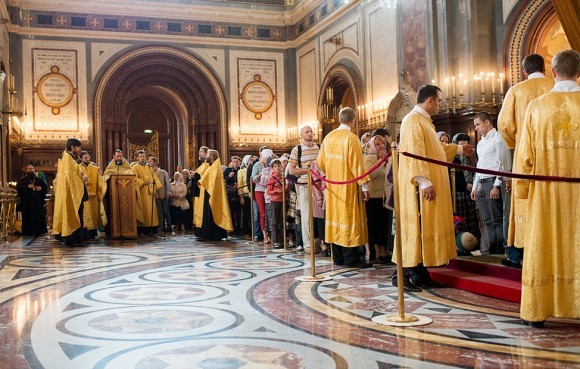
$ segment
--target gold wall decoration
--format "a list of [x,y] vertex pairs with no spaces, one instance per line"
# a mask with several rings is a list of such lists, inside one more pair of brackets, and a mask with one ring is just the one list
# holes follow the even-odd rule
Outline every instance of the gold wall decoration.
[[511,86],[520,82],[521,70],[521,65],[524,49],[524,43],[525,37],[528,33],[528,29],[537,12],[541,11],[546,4],[550,2],[550,0],[531,0],[526,9],[517,21],[512,33],[509,58],[509,65]]
[[[41,103],[50,108],[53,115],[59,115],[62,108],[70,104],[72,101],[76,92],[73,81],[67,76],[61,72],[60,67],[56,65],[52,65],[50,68],[50,72],[43,75],[38,81],[35,91]],[[58,93],[53,93],[56,88]]]
[[242,103],[249,111],[253,113],[256,120],[262,119],[262,114],[270,110],[271,109],[275,99],[274,93],[271,87],[263,81],[260,74],[255,74],[252,81],[248,83],[243,87],[241,95]]
[[133,144],[130,142],[128,143],[129,149],[128,157],[133,161],[138,161],[138,157],[137,152],[140,150],[144,150],[148,157],[153,156],[159,159],[159,135],[158,131],[155,131],[151,138],[150,142],[145,145],[141,145]]

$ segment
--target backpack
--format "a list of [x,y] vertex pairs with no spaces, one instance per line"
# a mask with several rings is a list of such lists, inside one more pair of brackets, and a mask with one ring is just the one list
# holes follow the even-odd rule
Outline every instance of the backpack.
[[[297,167],[300,167],[301,165],[302,145],[303,144],[299,144],[297,147]],[[297,182],[299,177],[297,176],[288,174],[286,178],[290,181],[292,186]]]

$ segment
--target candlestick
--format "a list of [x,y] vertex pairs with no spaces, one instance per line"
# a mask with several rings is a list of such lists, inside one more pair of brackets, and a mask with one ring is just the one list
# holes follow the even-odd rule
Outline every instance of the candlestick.
[[452,95],[454,99],[456,95],[456,89],[455,76],[452,76],[451,81],[452,79]]

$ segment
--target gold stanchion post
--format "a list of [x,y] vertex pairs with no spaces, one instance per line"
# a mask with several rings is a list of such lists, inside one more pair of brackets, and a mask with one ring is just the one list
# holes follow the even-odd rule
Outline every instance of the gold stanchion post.
[[450,171],[451,179],[451,183],[452,201],[453,211],[456,215],[457,211],[457,207],[456,190],[456,180],[455,182],[456,176],[456,171],[453,167]]
[[397,143],[393,142],[391,147],[392,153],[393,186],[395,202],[395,244],[396,252],[397,274],[398,302],[398,314],[388,315],[379,315],[372,318],[373,322],[385,325],[398,326],[410,326],[423,325],[431,323],[432,319],[425,317],[413,315],[405,315],[404,306],[404,280],[402,254],[401,231],[401,222],[398,177],[398,169],[399,163]]
[[283,210],[282,208],[283,214],[282,222],[283,232],[283,241],[284,251],[287,251],[287,237],[286,216],[286,180],[284,175],[282,175],[282,186]]
[[254,197],[254,188],[252,180],[250,176],[250,182],[248,183],[250,190],[250,199],[249,197],[250,203],[250,214],[251,220],[250,218],[251,234],[251,239],[248,243],[252,245],[256,244],[255,243],[254,240],[255,240],[254,209],[253,205]]
[[329,276],[317,276],[315,268],[315,254],[314,231],[313,208],[312,176],[311,170],[308,170],[308,198],[309,206],[308,215],[310,222],[310,237],[311,271],[311,276],[307,276],[297,277],[295,279],[300,281],[307,282],[318,282],[323,281],[332,280],[333,278]]

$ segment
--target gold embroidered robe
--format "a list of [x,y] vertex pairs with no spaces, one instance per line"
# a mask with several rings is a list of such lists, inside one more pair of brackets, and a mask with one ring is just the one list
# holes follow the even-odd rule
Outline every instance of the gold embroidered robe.
[[[527,220],[525,240],[525,253],[523,261],[521,318],[530,321],[543,321],[549,316],[580,319],[580,183],[519,180],[515,195],[523,199],[527,199]],[[545,175],[580,178],[580,91],[576,92],[551,92],[532,101],[528,108],[518,153],[520,157],[524,174]]]
[[209,203],[212,213],[213,219],[216,225],[225,230],[230,232],[234,230],[232,222],[229,204],[226,191],[226,186],[223,175],[221,163],[220,159],[218,157],[204,172],[199,181],[200,185],[206,190],[210,197],[209,199]]
[[86,186],[89,198],[84,204],[83,216],[85,229],[94,230],[101,226],[106,225],[106,217],[104,214],[104,209],[102,204],[102,200],[104,185],[104,180],[100,173],[100,169],[94,164],[91,163],[85,167],[82,163],[79,166],[81,170],[89,179],[85,184]]
[[[500,112],[498,118],[498,129],[508,148],[515,149],[513,163],[512,172],[517,173],[521,173],[521,165],[518,161],[517,149],[521,138],[526,109],[529,103],[534,99],[550,91],[554,85],[554,78],[533,78],[521,82],[509,89],[506,95]],[[520,248],[524,246],[524,241],[526,221],[526,201],[512,196],[511,199],[511,209],[509,219],[509,228],[507,246],[515,246]],[[512,179],[512,188],[517,187],[517,179]]]
[[[121,166],[117,166],[114,159],[111,160],[106,168],[103,176],[104,180],[104,186],[103,193],[107,193],[107,182],[112,175],[122,174],[123,175],[132,175],[136,177],[130,165],[127,160],[123,158],[123,163]],[[143,223],[143,211],[141,207],[140,192],[135,181],[136,202],[135,217],[139,223]]]
[[[198,228],[202,228],[203,218],[203,210],[205,195],[205,189],[198,180],[197,184],[199,188],[199,196],[194,198],[194,226]],[[209,164],[204,162],[197,169],[195,173],[201,178],[205,172],[210,168]]]
[[[398,199],[394,199],[400,207],[401,220],[395,225],[400,228],[402,248],[403,267],[412,267],[422,263],[427,267],[444,265],[448,260],[457,256],[454,231],[451,195],[448,171],[446,167],[433,164],[399,155],[399,171],[397,180],[395,184],[399,186]],[[413,110],[403,120],[401,127],[401,133],[400,152],[406,152],[442,161],[452,161],[457,151],[457,145],[452,144],[444,145],[438,140],[435,128],[430,119]],[[420,197],[420,206],[421,216],[419,216],[418,189],[418,183],[413,179],[418,176],[423,177],[430,180],[435,190],[435,200],[427,201]]]
[[[140,195],[140,200],[143,219],[138,226],[147,227],[155,227],[159,225],[155,199],[155,192],[162,187],[162,183],[148,164],[143,165],[139,163],[137,163],[131,168],[136,175],[136,182],[138,191]],[[146,181],[150,181],[148,185],[145,184]]]
[[[354,247],[364,245],[367,241],[365,205],[358,186],[369,181],[368,175],[356,183],[352,183],[345,185],[339,185],[327,183],[326,192],[326,197],[325,241],[345,247]],[[318,165],[322,171],[326,173],[326,178],[335,181],[345,181],[358,177],[364,173],[363,159],[360,142],[355,134],[348,130],[336,129],[326,136],[321,146],[317,160]],[[309,214],[302,214],[303,218]]]
[[81,175],[81,171],[77,162],[65,151],[58,162],[55,189],[55,201],[53,219],[53,234],[58,234],[64,237],[70,236],[79,228],[81,224],[78,212],[81,205],[84,192],[84,184]]

